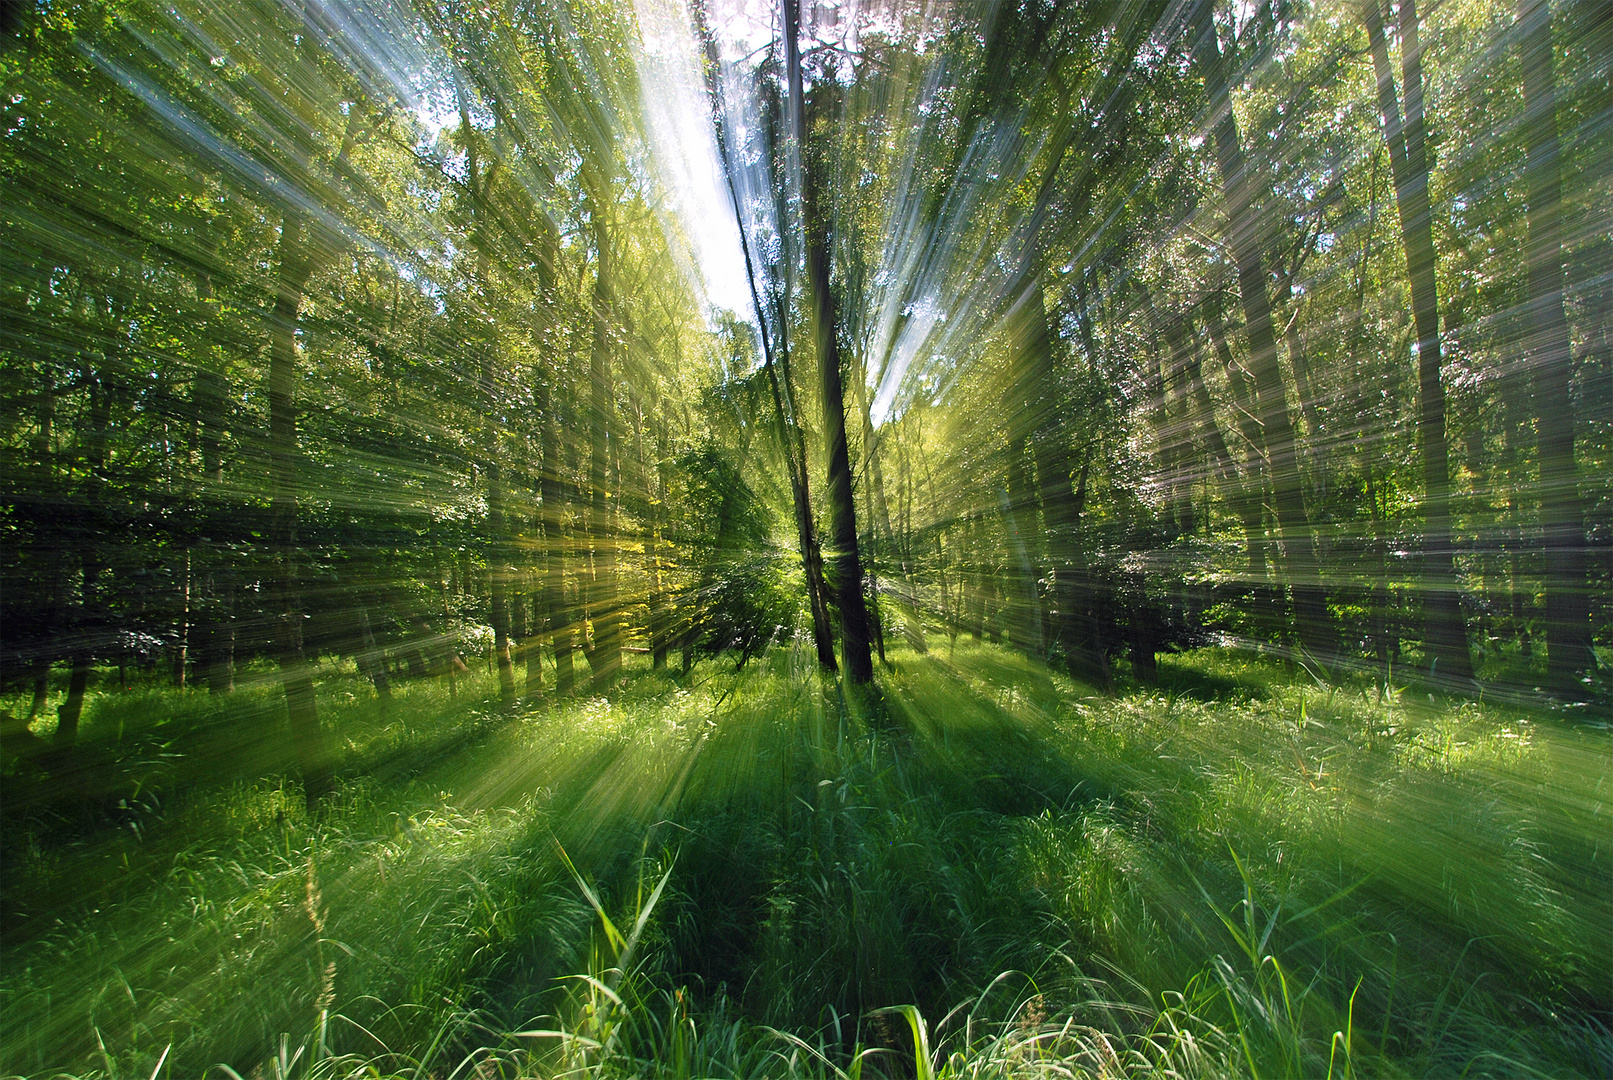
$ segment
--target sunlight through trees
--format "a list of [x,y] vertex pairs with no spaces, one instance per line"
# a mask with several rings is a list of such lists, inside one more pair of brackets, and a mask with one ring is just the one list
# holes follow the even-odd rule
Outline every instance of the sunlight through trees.
[[[319,1035],[291,1074],[344,1075],[326,1028],[334,994],[455,1001],[454,1047],[492,1047],[539,998],[565,1036],[486,1066],[513,1075],[612,1073],[610,1009],[641,1062],[673,1053],[670,1031],[733,1039],[681,1073],[1007,1075],[1035,1072],[1012,1033],[1035,1005],[1120,1042],[1049,1043],[1046,1075],[1296,1071],[1490,1069],[1505,1037],[1463,1030],[1465,1059],[1396,1012],[1382,943],[1309,947],[1267,965],[1266,937],[1339,901],[1345,922],[1403,913],[1432,958],[1407,986],[1533,969],[1529,1028],[1573,1029],[1579,1050],[1542,1036],[1510,1064],[1561,1072],[1607,1067],[1607,878],[1599,852],[1613,636],[1613,25],[1603,6],[1546,0],[1012,3],[462,0],[19,0],[0,25],[0,653],[6,950],[0,1071],[152,1072],[151,1043],[181,1046],[180,1071],[269,1062],[280,1018],[209,1043],[214,1013],[131,1020],[90,1065],[111,982],[79,985],[48,1008],[48,941],[75,955],[111,890],[131,904],[208,813],[269,844],[242,889],[294,873],[318,944],[326,897],[357,895],[351,854],[387,812],[403,822],[434,775],[466,866],[518,849],[533,867],[485,878],[511,908],[554,907],[543,945],[496,928],[442,980],[320,984]],[[1430,879],[1437,820],[1490,784],[1504,823],[1469,822],[1475,861],[1534,897],[1527,914],[1485,914],[1484,885]],[[1091,991],[1027,991],[987,1038],[926,1026],[1035,951],[1069,957]],[[1316,973],[1315,1021],[1290,1014],[1255,1054],[1238,1024]],[[714,883],[727,873],[754,906],[727,929],[691,931]],[[1285,835],[1328,864],[1278,899]],[[940,807],[1015,819],[978,852]],[[1351,1046],[1349,970],[1381,1030],[1369,1052]],[[910,932],[893,896],[957,926],[946,948]],[[1202,770],[1145,759],[1117,731],[1182,746]],[[701,846],[721,832],[773,891]],[[69,898],[52,866],[81,857],[87,896]],[[1111,977],[1144,993],[1131,1013],[1091,987]],[[732,837],[713,823],[742,804],[762,824]],[[1040,928],[1014,936],[985,913],[996,902]],[[582,971],[594,978],[561,1005],[546,980]],[[625,958],[641,931],[655,942],[643,979]],[[1209,808],[1218,799],[1251,815],[1224,835]],[[517,968],[536,983],[505,997],[487,987]],[[966,897],[943,917],[909,889]],[[759,1049],[757,1024],[781,1025],[788,1049]],[[544,826],[459,817],[516,808]],[[1179,916],[1204,947],[1172,952]],[[1206,1041],[1166,1046],[1175,1018]],[[680,849],[661,824],[708,833]],[[320,858],[352,864],[320,887]]]

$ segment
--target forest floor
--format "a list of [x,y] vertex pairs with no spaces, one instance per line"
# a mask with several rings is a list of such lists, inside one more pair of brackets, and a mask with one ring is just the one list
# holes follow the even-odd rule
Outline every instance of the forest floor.
[[1,878],[0,1073],[118,1077],[955,1076],[1613,1075],[1613,808],[1613,744],[1606,723],[1366,682],[1326,685],[1277,660],[1217,649],[1161,657],[1159,684],[1100,694],[1000,648],[963,639],[895,653],[872,694],[846,693],[815,671],[809,650],[778,648],[739,671],[721,657],[678,679],[636,658],[613,691],[499,713],[490,676],[399,682],[386,708],[355,671],[327,665],[318,681],[322,719],[339,742],[341,791],[321,817],[310,819],[278,749],[279,689],[267,668],[226,698],[105,677],[82,723],[87,800],[40,802],[47,780],[7,764]]

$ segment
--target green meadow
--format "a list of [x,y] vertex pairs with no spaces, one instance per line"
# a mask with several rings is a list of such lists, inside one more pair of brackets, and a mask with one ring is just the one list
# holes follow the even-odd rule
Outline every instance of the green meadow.
[[[245,684],[232,702],[138,683],[91,693],[80,748],[100,758],[108,818],[91,824],[68,802],[7,807],[1,1071],[84,1077],[811,1077],[1599,1075],[1613,1064],[1607,1015],[1613,900],[1607,850],[1613,761],[1605,726],[1504,705],[1444,699],[1406,685],[1320,683],[1277,661],[1215,649],[1162,657],[1159,685],[1100,695],[1002,649],[964,640],[923,655],[895,651],[876,692],[845,691],[820,676],[804,648],[775,648],[740,670],[720,656],[679,679],[631,665],[618,691],[501,713],[490,676],[400,683],[387,709],[352,671],[320,680],[320,709],[343,734],[337,795],[317,818],[272,761],[241,756],[242,729],[274,724],[275,683]],[[34,790],[13,770],[8,800]]]

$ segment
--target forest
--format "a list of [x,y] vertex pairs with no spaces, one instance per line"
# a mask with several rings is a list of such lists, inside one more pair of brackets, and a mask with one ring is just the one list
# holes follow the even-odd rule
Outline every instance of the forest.
[[279,1080],[792,1077],[829,1079],[1613,1076],[1613,616],[1613,6],[1558,0],[5,0],[0,23],[0,1077]]

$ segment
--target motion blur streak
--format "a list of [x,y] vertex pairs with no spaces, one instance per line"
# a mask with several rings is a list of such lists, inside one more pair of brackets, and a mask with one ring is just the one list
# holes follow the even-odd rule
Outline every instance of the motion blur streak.
[[651,1075],[1589,1074],[1613,1072],[1607,807],[1613,604],[1613,21],[1606,5],[1527,0],[1095,0],[231,0],[21,0],[0,6],[0,921],[0,1071],[94,1075]]

